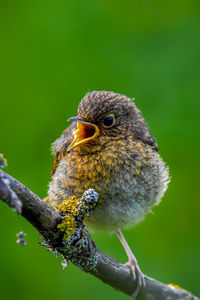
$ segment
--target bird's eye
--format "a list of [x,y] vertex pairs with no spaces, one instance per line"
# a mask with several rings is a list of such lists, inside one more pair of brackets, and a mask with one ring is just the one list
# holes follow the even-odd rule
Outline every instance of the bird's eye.
[[103,123],[104,127],[111,127],[114,123],[115,120],[113,115],[111,115],[107,117],[103,120]]

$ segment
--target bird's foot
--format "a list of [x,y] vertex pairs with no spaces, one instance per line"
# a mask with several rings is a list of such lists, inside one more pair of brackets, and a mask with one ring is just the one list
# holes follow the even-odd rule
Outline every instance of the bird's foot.
[[136,259],[134,255],[120,230],[119,230],[115,232],[117,233],[117,235],[121,242],[125,250],[129,260],[128,261],[125,265],[129,267],[134,280],[138,279],[137,280],[137,285],[135,290],[131,296],[133,300],[136,298],[139,293],[141,289],[145,284],[144,276],[140,269]]
[[138,264],[136,260],[132,258],[124,265],[130,268],[131,274],[132,275],[134,280],[136,280],[137,277],[137,285],[135,290],[131,296],[132,300],[134,300],[137,296],[139,293],[141,289],[145,284],[145,281],[143,273],[142,273]]

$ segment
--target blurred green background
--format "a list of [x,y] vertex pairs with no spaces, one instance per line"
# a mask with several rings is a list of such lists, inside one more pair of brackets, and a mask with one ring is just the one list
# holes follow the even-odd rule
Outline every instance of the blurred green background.
[[[79,102],[88,91],[97,90],[110,90],[125,94],[130,97],[136,97],[136,104],[140,108],[160,146],[160,153],[170,168],[171,182],[162,203],[140,224],[124,233],[136,256],[143,271],[150,276],[167,283],[174,282],[200,297],[200,216],[199,182],[200,112],[200,8],[199,1],[122,1],[113,0],[57,1],[23,1],[5,1],[0,4],[1,41],[0,52],[0,150],[8,160],[7,172],[14,176],[43,198],[46,195],[52,160],[50,145],[67,126],[67,118],[74,116]],[[14,213],[4,203],[0,202],[0,299],[94,299],[128,299],[126,295],[117,292],[90,275],[85,274],[71,265],[64,271],[61,267],[61,258],[55,259],[52,254],[39,245],[40,238],[37,232],[22,218]],[[126,256],[116,236],[105,233],[94,233],[93,236],[99,248],[122,262],[126,262]],[[22,230],[26,233],[28,245],[23,248],[16,244],[16,234]]]

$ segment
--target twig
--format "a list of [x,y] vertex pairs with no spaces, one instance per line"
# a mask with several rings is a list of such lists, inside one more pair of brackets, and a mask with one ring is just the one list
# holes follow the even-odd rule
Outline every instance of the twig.
[[[66,251],[61,238],[60,233],[58,233],[57,225],[62,221],[59,213],[50,208],[47,204],[25,186],[9,175],[2,170],[0,170],[0,199],[6,203],[9,206],[13,208],[13,200],[10,194],[12,190],[15,199],[15,195],[21,205],[21,211],[17,211],[33,225],[44,238],[48,245],[59,252],[65,257]],[[119,263],[96,248],[93,241],[91,239],[90,251],[95,252],[97,258],[97,263],[95,268],[89,270],[89,272],[114,288],[119,290],[124,293],[131,295],[135,288],[137,283],[130,274],[129,268]],[[143,287],[138,297],[138,300],[200,300],[199,298],[184,290],[167,285],[157,281],[145,275],[145,287]]]

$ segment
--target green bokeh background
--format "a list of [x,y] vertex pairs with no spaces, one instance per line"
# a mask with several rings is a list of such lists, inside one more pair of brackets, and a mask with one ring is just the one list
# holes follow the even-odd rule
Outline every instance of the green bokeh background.
[[[136,256],[143,271],[148,275],[167,283],[173,282],[200,296],[200,209],[199,188],[200,106],[200,10],[199,1],[187,0],[167,1],[120,1],[116,0],[54,1],[23,1],[5,1],[0,4],[1,39],[0,54],[0,150],[8,160],[7,171],[43,198],[46,195],[52,160],[50,152],[50,145],[61,133],[67,125],[67,118],[75,115],[77,105],[86,92],[94,90],[110,90],[125,94],[130,97],[136,97],[136,104],[140,108],[160,146],[160,152],[170,169],[171,182],[161,204],[141,224],[124,232]],[[128,299],[126,295],[117,292],[90,275],[84,274],[71,265],[64,271],[61,267],[61,258],[55,259],[52,254],[39,245],[40,238],[36,230],[0,201],[0,299],[97,299]],[[107,233],[94,233],[93,237],[100,248],[121,262],[126,262],[126,257],[120,244],[116,237]],[[22,230],[26,232],[28,245],[23,248],[16,244],[16,233]]]

